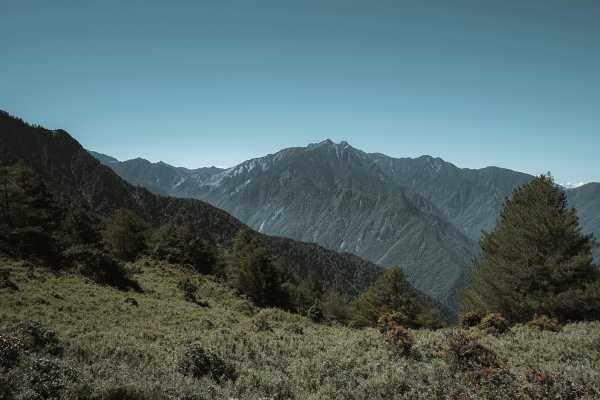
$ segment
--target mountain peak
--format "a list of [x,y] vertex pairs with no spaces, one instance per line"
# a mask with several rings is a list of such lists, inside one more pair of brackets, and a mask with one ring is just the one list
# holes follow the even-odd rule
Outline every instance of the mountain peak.
[[336,143],[330,139],[326,139],[321,142],[316,144],[310,144],[306,147],[309,148],[316,148],[323,147],[343,150],[344,149],[349,148],[353,148],[352,147],[347,141],[343,140],[338,143]]

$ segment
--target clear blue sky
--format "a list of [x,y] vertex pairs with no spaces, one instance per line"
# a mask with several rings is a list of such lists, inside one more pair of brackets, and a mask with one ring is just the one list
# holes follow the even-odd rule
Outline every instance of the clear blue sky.
[[33,123],[67,130],[86,147],[124,160],[137,156],[187,167],[228,166],[290,146],[301,146],[326,139],[345,140],[359,149],[398,157],[426,155],[438,156],[461,167],[501,166],[534,174],[551,170],[558,183],[600,181],[600,0],[527,0],[303,1],[197,0],[50,1],[6,0],[0,6],[0,108]]

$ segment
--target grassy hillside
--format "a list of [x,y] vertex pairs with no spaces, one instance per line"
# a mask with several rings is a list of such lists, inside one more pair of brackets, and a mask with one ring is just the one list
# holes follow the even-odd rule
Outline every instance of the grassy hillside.
[[[355,330],[343,326],[315,324],[303,317],[275,309],[259,309],[216,280],[166,263],[142,260],[128,266],[143,290],[126,292],[93,283],[78,275],[56,274],[32,264],[4,259],[0,264],[0,350],[6,353],[6,340],[22,343],[18,364],[0,370],[0,398],[13,386],[18,398],[40,398],[40,393],[54,393],[66,398],[260,399],[389,399],[564,398],[597,398],[600,392],[600,323],[567,324],[560,332],[537,331],[520,325],[499,336],[482,335],[479,348],[474,340],[457,347],[457,338],[448,336],[454,329],[409,331],[416,339],[411,354],[403,357],[376,329]],[[225,364],[223,376],[193,378],[181,373],[180,362],[187,347],[195,342],[213,354],[211,366],[218,370],[219,360]],[[55,331],[58,342],[49,346],[27,347],[23,321],[37,320],[46,328]],[[198,283],[197,303],[186,301],[178,285],[184,277]],[[457,349],[466,357],[456,359]]]

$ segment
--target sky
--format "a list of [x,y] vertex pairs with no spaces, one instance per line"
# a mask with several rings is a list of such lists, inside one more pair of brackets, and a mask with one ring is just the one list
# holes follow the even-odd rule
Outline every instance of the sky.
[[288,147],[303,146],[329,138],[337,142],[344,140],[357,148],[396,157],[417,157],[425,154],[442,158],[460,167],[477,168],[493,165],[534,174],[551,172],[559,184],[600,181],[600,2],[596,0],[482,0],[256,1],[202,0],[54,1],[5,0],[0,5],[0,108],[29,122],[53,129],[64,128],[85,147],[123,160],[139,157],[185,167],[229,166]]

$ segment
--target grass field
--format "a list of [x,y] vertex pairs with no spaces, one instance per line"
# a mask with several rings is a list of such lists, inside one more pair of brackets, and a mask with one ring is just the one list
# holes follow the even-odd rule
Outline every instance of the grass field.
[[[0,398],[4,398],[195,399],[437,399],[600,398],[600,322],[565,325],[559,332],[541,331],[518,325],[501,335],[484,335],[478,340],[471,337],[479,334],[475,328],[464,332],[470,340],[457,347],[452,335],[458,328],[410,331],[415,340],[411,353],[405,357],[376,329],[358,330],[339,325],[315,324],[306,318],[276,309],[259,309],[214,278],[196,274],[176,266],[151,260],[141,260],[129,266],[142,288],[141,292],[123,292],[108,286],[98,285],[76,274],[55,274],[44,268],[19,261],[2,260],[0,266],[4,272],[0,282],[0,330],[6,343],[16,337],[19,356],[16,362],[0,368]],[[32,320],[55,332],[61,351],[54,351],[47,346],[34,349],[26,347],[18,327]],[[199,344],[212,357],[205,376],[184,375],[181,364],[188,345]],[[198,284],[195,302],[186,301],[177,284],[186,277]],[[215,376],[219,362],[227,367],[229,374]]]

